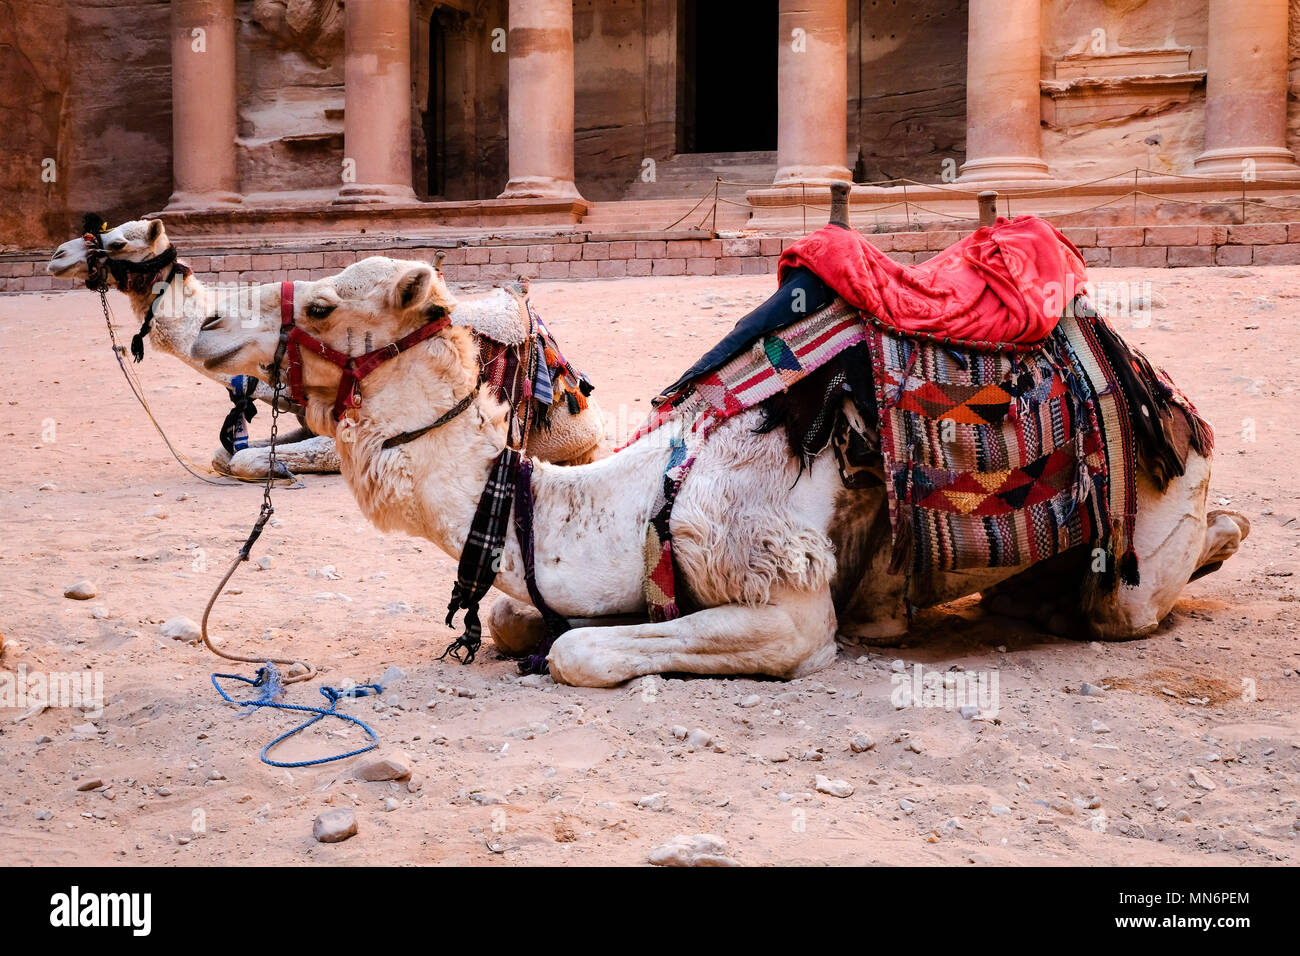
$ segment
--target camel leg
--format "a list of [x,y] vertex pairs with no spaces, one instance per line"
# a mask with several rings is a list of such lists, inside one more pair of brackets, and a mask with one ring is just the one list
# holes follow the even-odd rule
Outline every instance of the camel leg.
[[[293,474],[323,474],[339,472],[340,462],[333,437],[313,435],[305,440],[282,444],[277,441],[276,456],[277,462]],[[269,467],[270,450],[269,445],[249,446],[232,456],[226,456],[223,448],[213,458],[213,465],[218,470],[243,478],[265,478]]]
[[585,626],[565,633],[554,644],[548,656],[551,676],[558,682],[579,686],[611,687],[638,676],[662,673],[726,674],[760,674],[789,679],[808,674],[832,663],[836,655],[835,616],[828,588],[816,593],[790,593],[767,605],[727,605],[698,611],[667,622],[594,628]]
[[[500,652],[505,656],[519,657],[533,652],[545,636],[545,629],[541,614],[531,605],[507,596],[502,596],[492,605],[487,614],[486,623],[490,636]],[[590,627],[609,627],[630,623],[644,623],[646,616],[621,615],[601,618],[569,618],[571,628]]]
[[1135,587],[1122,586],[1094,601],[1089,609],[1093,631],[1102,639],[1120,640],[1149,635],[1172,609],[1185,585],[1199,573],[1206,573],[1233,553],[1250,530],[1246,518],[1231,512],[1215,512],[1207,516],[1206,501],[1210,478],[1210,461],[1192,452],[1188,457],[1184,476],[1173,480],[1163,494],[1139,474],[1139,501],[1134,545],[1140,561],[1140,583]]

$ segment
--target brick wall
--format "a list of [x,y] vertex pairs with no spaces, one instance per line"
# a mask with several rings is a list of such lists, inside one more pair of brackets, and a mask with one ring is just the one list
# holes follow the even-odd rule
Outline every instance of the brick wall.
[[[445,251],[444,273],[454,283],[496,283],[522,276],[543,280],[669,276],[774,274],[779,254],[795,238],[761,237],[734,239],[603,239],[580,233],[569,236],[476,240],[455,247],[419,244],[348,251],[297,248],[284,244],[275,252],[203,250],[182,257],[206,280],[229,283],[313,279],[331,275],[366,255],[383,254],[432,262],[438,251]],[[1300,265],[1300,222],[1217,226],[1195,225],[1072,227],[1061,230],[1078,247],[1089,266],[1156,267]],[[869,234],[867,239],[895,260],[908,265],[922,263],[968,234],[957,230]],[[0,255],[0,292],[45,291],[71,287],[44,274],[45,256]]]

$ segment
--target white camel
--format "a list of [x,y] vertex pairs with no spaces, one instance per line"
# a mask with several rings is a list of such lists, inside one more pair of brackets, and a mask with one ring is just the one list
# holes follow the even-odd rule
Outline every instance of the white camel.
[[[547,659],[557,682],[608,687],[641,675],[669,672],[803,676],[833,661],[836,634],[878,630],[894,611],[875,612],[871,599],[895,589],[882,576],[889,545],[881,492],[846,492],[828,450],[801,476],[781,429],[757,435],[761,411],[756,408],[719,425],[702,448],[671,515],[680,588],[698,610],[667,622],[574,627],[554,642]],[[452,326],[396,357],[364,380],[362,407],[351,414],[350,441],[340,444],[341,471],[364,513],[377,527],[425,537],[453,556],[461,554],[486,476],[506,441],[507,409],[484,392],[461,414],[415,441],[385,449],[385,440],[428,424],[431,414],[452,409],[473,392],[478,374],[473,339],[467,330]],[[536,582],[546,601],[558,612],[585,625],[587,619],[646,614],[642,582],[646,523],[670,452],[654,432],[611,457],[570,469],[537,464],[533,476]],[[1089,609],[1093,628],[1106,637],[1135,636],[1152,630],[1191,577],[1231,555],[1249,528],[1242,517],[1221,513],[1207,523],[1205,504],[1210,462],[1192,452],[1183,477],[1174,479],[1162,496],[1145,480],[1140,488],[1135,547],[1142,566],[1142,582]],[[426,264],[371,257],[321,281],[295,283],[295,325],[336,350],[364,329],[378,342],[394,341],[423,325],[439,309],[459,308],[439,277]],[[225,314],[208,317],[194,341],[193,358],[215,372],[267,376],[277,352],[279,291],[267,291],[252,329]],[[527,645],[531,617],[513,612],[528,601],[521,550],[509,535],[495,585],[518,602],[489,618],[495,640],[517,651]],[[331,408],[340,378],[337,368],[307,353],[303,361],[307,424],[322,435],[335,432]],[[975,593],[1027,570],[1014,567],[981,573],[938,574],[924,585],[927,605]]]
[[[178,274],[162,292],[147,340],[152,347],[176,357],[229,389],[233,376],[214,373],[191,359],[190,350],[201,322],[215,310],[231,314],[243,321],[257,321],[250,313],[270,289],[278,293],[279,283],[237,287],[207,286],[196,276]],[[581,463],[594,459],[603,438],[604,420],[595,398],[587,397],[587,407],[574,416],[565,405],[549,417],[547,428],[533,432],[528,452],[547,461]],[[497,342],[513,346],[526,338],[528,325],[519,296],[500,287],[487,295],[464,301],[456,321]],[[279,438],[276,449],[277,460],[292,473],[335,473],[341,467],[333,437],[315,432],[304,426]],[[131,220],[101,234],[102,246],[108,257],[138,264],[162,255],[171,246],[162,220]],[[219,446],[212,460],[215,469],[243,478],[264,478],[270,466],[268,440],[258,440],[232,455]],[[81,236],[59,245],[47,265],[47,272],[56,278],[84,282],[90,275],[87,244]],[[120,290],[128,297],[137,322],[141,322],[158,291],[147,284],[139,290]],[[259,380],[253,398],[269,405],[274,395],[270,386]],[[116,289],[112,273],[105,273],[106,282]],[[289,406],[282,396],[282,411]]]

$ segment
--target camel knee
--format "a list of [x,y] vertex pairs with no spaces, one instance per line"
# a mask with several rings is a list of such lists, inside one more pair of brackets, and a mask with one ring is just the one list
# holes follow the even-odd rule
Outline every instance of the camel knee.
[[534,608],[508,597],[502,597],[491,606],[487,615],[487,627],[493,642],[502,654],[508,656],[522,656],[531,652],[541,641],[545,631],[541,614]]

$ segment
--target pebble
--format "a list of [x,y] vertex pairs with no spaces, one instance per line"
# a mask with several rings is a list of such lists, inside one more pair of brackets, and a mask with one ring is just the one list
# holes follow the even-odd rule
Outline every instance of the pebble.
[[402,758],[394,755],[362,762],[355,770],[356,779],[371,782],[376,782],[407,779],[411,773],[410,765]]
[[42,734],[36,738],[35,743],[38,745],[48,744],[53,742],[53,738],[48,735]]
[[46,482],[38,487],[38,491],[56,491],[58,488],[57,484],[50,482]]
[[501,795],[491,791],[485,791],[479,790],[468,795],[468,799],[475,804],[482,806],[506,804],[506,800]]
[[1106,695],[1104,689],[1100,687],[1087,682],[1083,682],[1080,687],[1080,694],[1084,696],[1095,696],[1097,697]]
[[1213,781],[1202,771],[1198,768],[1193,768],[1188,773],[1188,778],[1191,784],[1196,787],[1203,790],[1210,791],[1217,789]]
[[971,720],[979,715],[979,708],[974,705],[963,705],[958,711],[961,717],[966,720]]
[[160,626],[160,633],[162,637],[192,643],[200,642],[202,634],[199,625],[187,617],[183,616],[177,616],[168,620]]
[[399,808],[400,804],[398,800],[392,797],[386,797],[383,802],[383,805],[385,812],[391,812],[396,810]]
[[668,795],[665,791],[644,796],[637,800],[636,805],[638,808],[656,812],[661,812],[667,809],[667,799]]
[[906,814],[912,814],[915,809],[915,804],[911,801],[905,798],[899,800],[899,808]]
[[1009,815],[1011,812],[1010,808],[1000,805],[993,805],[990,811],[993,816]]
[[88,722],[73,726],[72,732],[75,736],[88,737],[93,737],[98,735],[99,731],[97,727],[92,723]]
[[36,820],[41,821],[47,821],[52,819],[53,813],[49,810],[37,810],[34,815]]
[[687,728],[681,725],[675,725],[671,727],[670,732],[673,737],[679,740],[684,740],[687,736],[688,732]]
[[104,785],[100,778],[90,778],[78,783],[76,788],[78,792],[83,792],[92,791]]
[[101,605],[102,606],[96,606],[91,609],[91,617],[96,620],[106,620],[109,616],[108,609]]
[[270,570],[273,566],[273,558],[269,555],[263,555],[256,560],[256,567],[262,570]]
[[161,519],[165,519],[167,517],[165,509],[160,506],[153,506],[146,510],[143,516],[149,518],[149,517]]
[[741,864],[727,855],[729,845],[723,838],[710,834],[685,835],[680,834],[674,836],[669,842],[654,849],[649,855],[648,860],[652,865],[678,867],[735,867]]
[[340,808],[327,811],[316,818],[313,825],[313,836],[318,842],[327,843],[339,843],[357,834],[358,828],[356,817],[353,810],[345,808]]
[[871,735],[866,733],[858,733],[853,736],[850,741],[850,749],[855,753],[860,753],[868,751],[875,747],[875,742]]
[[1175,817],[1176,821],[1189,823],[1192,822],[1192,818],[1190,814],[1187,810],[1180,810]]
[[743,708],[752,708],[758,706],[761,702],[761,697],[756,694],[751,694],[737,702],[737,705]]
[[904,672],[906,665],[904,661],[900,659],[897,659],[891,662],[890,667],[891,671],[895,673],[900,673]]
[[684,743],[688,750],[695,751],[708,750],[721,753],[721,748],[715,743],[712,733],[696,727],[685,736]]
[[214,769],[208,772],[207,777],[208,781],[220,781],[226,779],[224,774],[218,770]]
[[63,593],[66,598],[77,600],[88,600],[97,596],[98,592],[96,587],[89,579],[82,579],[67,587]]
[[843,779],[832,780],[822,775],[817,775],[815,781],[815,790],[840,798],[847,798],[855,792],[853,786]]
[[1103,722],[1095,719],[1091,721],[1091,728],[1094,733],[1102,734],[1106,734],[1111,732],[1109,727]]
[[506,737],[524,740],[532,740],[539,736],[549,732],[549,728],[547,724],[533,721],[528,726],[515,728],[506,732]]

